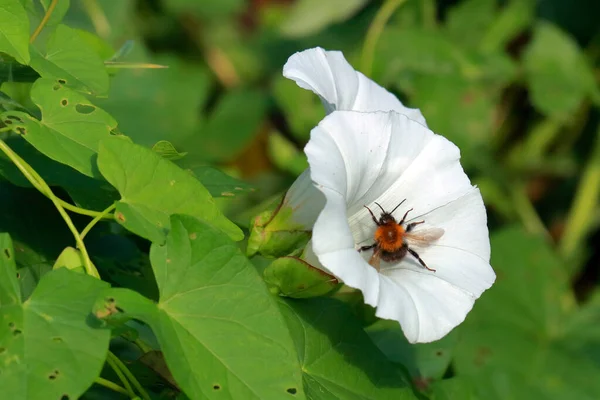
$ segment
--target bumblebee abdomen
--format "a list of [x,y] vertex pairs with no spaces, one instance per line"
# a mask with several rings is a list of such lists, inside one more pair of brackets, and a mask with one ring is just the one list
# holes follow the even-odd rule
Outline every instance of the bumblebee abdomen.
[[383,261],[388,262],[394,262],[399,261],[405,257],[407,253],[408,249],[405,245],[394,251],[390,252],[384,250],[382,251],[380,256]]
[[398,250],[403,247],[404,241],[404,236],[405,232],[403,227],[396,223],[390,223],[383,225],[379,226],[375,232],[374,238],[378,245],[380,249],[385,252],[392,253]]

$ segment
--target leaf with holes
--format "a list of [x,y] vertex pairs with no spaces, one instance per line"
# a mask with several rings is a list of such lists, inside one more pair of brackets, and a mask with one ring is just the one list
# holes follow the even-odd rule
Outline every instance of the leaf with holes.
[[22,64],[28,64],[30,59],[28,39],[29,41],[29,22],[25,10],[19,0],[4,0],[0,6],[0,51],[13,56],[16,60]]
[[121,193],[121,199],[117,204],[115,215],[117,221],[131,231],[154,242],[164,243],[165,232],[169,230],[169,216],[173,214],[187,214],[200,219],[228,234],[233,240],[242,240],[243,232],[223,215],[208,192],[197,179],[151,150],[119,138],[113,137],[101,142],[98,160],[98,166],[103,175]]
[[94,317],[89,314],[96,297],[109,286],[101,281],[85,275],[72,272],[64,268],[45,274],[29,299],[22,303],[16,275],[12,244],[8,234],[0,234],[0,364],[2,368],[0,375],[0,385],[3,397],[9,399],[27,398],[32,399],[76,399],[91,385],[100,372],[108,349],[109,331],[92,328]]
[[329,298],[316,298],[299,301],[280,301],[280,308],[296,346],[296,350],[302,366],[304,389],[308,398],[317,400],[336,399],[360,400],[365,399],[415,399],[410,383],[399,367],[388,361],[371,341],[356,318],[352,314],[346,304]]
[[237,245],[219,231],[191,217],[178,215],[171,217],[171,229],[165,245],[153,244],[150,252],[152,264],[160,292],[158,305],[135,292],[125,289],[111,289],[100,298],[95,308],[96,315],[110,319],[127,317],[139,319],[149,324],[157,336],[168,366],[178,384],[190,398],[279,399],[289,395],[285,391],[293,387],[297,399],[304,399],[300,369],[292,340],[276,304],[253,266],[242,254]]
[[15,111],[4,112],[0,117],[5,124],[11,126],[15,132],[19,133],[39,151],[55,161],[68,165],[86,175],[92,177],[101,177],[97,169],[94,158],[98,150],[98,144],[101,139],[110,135],[110,131],[116,127],[116,121],[102,109],[96,107],[83,96],[54,81],[47,79],[40,79],[34,83],[31,92],[31,98],[40,108],[42,112],[42,119],[38,120],[26,113]]
[[600,372],[600,357],[598,351],[589,351],[599,346],[600,338],[598,327],[598,307],[591,303],[581,308],[576,304],[565,267],[544,238],[530,235],[519,228],[503,229],[492,236],[491,242],[493,250],[492,262],[499,278],[494,286],[478,301],[460,329],[461,338],[454,351],[453,365],[457,376],[470,379],[481,398],[540,399],[597,399],[600,392],[600,381],[596,379]]
[[109,88],[109,77],[103,62],[99,57],[80,36],[77,30],[68,27],[64,25],[59,25],[50,37],[46,45],[46,54],[43,54],[32,45],[31,49],[31,59],[30,64],[33,69],[39,73],[41,77],[57,80],[74,89],[96,95],[106,95]]

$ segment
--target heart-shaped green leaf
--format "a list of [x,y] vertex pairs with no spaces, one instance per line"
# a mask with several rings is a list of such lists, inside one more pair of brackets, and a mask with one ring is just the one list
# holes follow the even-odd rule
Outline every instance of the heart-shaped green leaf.
[[121,194],[121,199],[117,205],[115,216],[117,221],[133,232],[154,242],[164,242],[164,236],[169,227],[169,216],[173,214],[185,214],[193,216],[206,222],[226,233],[234,240],[240,240],[244,237],[241,230],[220,212],[209,193],[198,180],[188,173],[149,149],[115,137],[101,142],[97,165],[104,176]]
[[109,287],[106,283],[83,274],[76,273],[64,268],[45,274],[29,299],[21,302],[20,291],[16,276],[13,248],[8,234],[0,234],[0,322],[0,363],[2,367],[0,375],[0,385],[4,397],[8,399],[74,399],[79,397],[92,383],[99,374],[105,359],[108,348],[109,331],[92,328],[93,320],[90,311],[98,295]]
[[300,369],[291,338],[277,306],[252,264],[244,257],[235,243],[218,231],[192,217],[179,215],[171,217],[171,229],[165,245],[153,244],[151,250],[151,260],[160,292],[158,305],[133,291],[122,289],[111,289],[100,298],[95,310],[97,315],[107,317],[112,314],[140,319],[149,324],[158,338],[169,368],[178,384],[190,398],[280,399],[290,395],[285,391],[293,387],[298,399],[303,398]]
[[457,336],[458,332],[454,331],[443,338],[431,343],[410,344],[406,339],[397,321],[387,320],[379,320],[365,329],[373,341],[386,356],[392,361],[404,365],[409,371],[414,380],[418,380],[425,381],[442,378],[446,372],[451,361],[453,350],[457,340]]
[[[542,399],[596,399],[600,390],[600,381],[596,378],[600,372],[600,358],[591,351],[600,340],[597,325],[598,306],[579,310],[573,295],[565,268],[543,238],[528,235],[520,229],[505,229],[492,236],[492,264],[495,268],[498,278],[495,284],[477,303],[460,329],[461,339],[455,349],[454,365],[456,374],[460,377],[469,378],[476,386],[481,398]],[[588,318],[587,311],[596,313],[594,318]]]
[[399,367],[388,360],[371,341],[356,318],[351,313],[347,305],[342,302],[328,298],[280,301],[280,309],[286,320],[302,366],[304,389],[308,399],[345,399],[349,400],[380,399],[398,400],[415,398],[410,383]]
[[531,92],[531,99],[536,108],[545,114],[552,117],[565,120],[570,118],[582,100],[589,94],[599,96],[598,86],[595,79],[593,69],[588,65],[584,55],[575,40],[556,27],[548,23],[540,23],[535,27],[533,38],[524,55],[524,67],[527,78],[527,82]]

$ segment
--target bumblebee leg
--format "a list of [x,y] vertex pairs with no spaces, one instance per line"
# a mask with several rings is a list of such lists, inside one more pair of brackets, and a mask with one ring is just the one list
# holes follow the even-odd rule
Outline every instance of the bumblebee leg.
[[360,247],[358,250],[360,252],[369,250],[376,247],[377,245],[377,243],[373,243],[375,244]]
[[410,212],[414,209],[412,208],[408,210],[407,210],[402,219],[399,223],[401,225],[403,224],[409,212]]
[[370,209],[370,208],[365,205],[363,206],[368,210],[371,215],[372,219],[377,226],[381,225],[380,224],[376,218],[373,213]]
[[408,224],[406,228],[406,232],[410,232],[416,225],[424,223],[426,221],[418,221],[420,222],[415,222]]
[[415,251],[409,248],[408,247],[408,252],[419,261],[420,264],[425,268],[430,271],[434,272],[437,270],[429,268],[425,263]]

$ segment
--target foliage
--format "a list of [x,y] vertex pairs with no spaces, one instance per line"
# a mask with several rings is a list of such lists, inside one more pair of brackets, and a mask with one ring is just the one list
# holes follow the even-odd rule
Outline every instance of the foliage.
[[[600,295],[597,272],[600,192],[599,57],[598,5],[575,0],[566,11],[561,1],[429,0],[345,1],[141,0],[4,0],[0,1],[0,337],[0,391],[9,399],[141,398],[326,399],[597,399],[600,368]],[[274,261],[248,252],[248,221],[257,215],[268,219],[289,185],[307,166],[302,149],[324,112],[317,98],[281,76],[281,66],[292,53],[313,46],[342,50],[353,65],[399,96],[408,106],[421,108],[430,128],[461,147],[463,165],[482,192],[488,211],[496,283],[476,304],[464,323],[437,343],[410,345],[396,322],[377,320],[358,295],[317,270],[306,269],[295,253]],[[291,248],[307,242],[310,233],[289,239]]]

